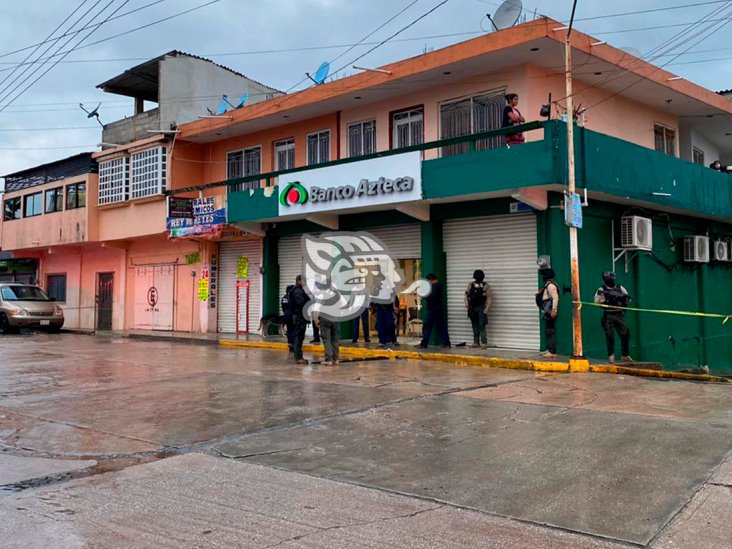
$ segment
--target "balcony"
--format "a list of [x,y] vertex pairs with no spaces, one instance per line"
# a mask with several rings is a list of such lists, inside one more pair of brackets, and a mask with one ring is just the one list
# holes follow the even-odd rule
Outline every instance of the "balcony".
[[[587,189],[591,196],[596,198],[719,219],[732,217],[732,176],[618,139],[577,127],[575,138],[577,187]],[[466,153],[422,161],[423,198],[427,200],[453,202],[496,196],[509,196],[517,191],[526,189],[561,190],[567,182],[566,125],[558,121],[525,123],[521,129],[531,140],[522,145],[475,151],[481,140],[516,132],[515,128],[498,130],[428,143],[402,149],[386,151],[363,157],[339,160],[317,166],[325,167],[418,150],[429,151],[459,144],[465,145]],[[278,217],[278,194],[273,187],[235,192],[236,185],[255,180],[265,180],[269,185],[285,174],[294,178],[297,172],[313,168],[304,167],[288,171],[276,172],[211,184],[204,187],[228,186],[228,221],[235,223],[270,221]]]
[[103,126],[102,142],[111,144],[122,145],[146,138],[151,136],[148,130],[156,130],[160,129],[160,112],[159,108],[155,108],[118,121]]

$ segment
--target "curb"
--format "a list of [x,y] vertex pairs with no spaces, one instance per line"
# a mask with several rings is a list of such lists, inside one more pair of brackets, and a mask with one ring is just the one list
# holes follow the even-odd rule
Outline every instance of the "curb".
[[[732,379],[706,374],[696,374],[625,367],[610,365],[591,365],[587,368],[575,369],[570,368],[570,362],[548,361],[525,359],[507,359],[495,357],[468,355],[457,355],[448,353],[374,349],[341,346],[340,351],[341,356],[356,357],[374,357],[383,358],[385,354],[390,358],[395,358],[437,361],[459,365],[484,366],[498,368],[559,373],[582,372],[604,373],[654,378],[723,383],[731,383]],[[229,348],[243,348],[288,351],[287,343],[271,342],[226,340],[218,340],[218,345]],[[323,349],[322,345],[303,345],[303,351],[309,352],[322,353]]]

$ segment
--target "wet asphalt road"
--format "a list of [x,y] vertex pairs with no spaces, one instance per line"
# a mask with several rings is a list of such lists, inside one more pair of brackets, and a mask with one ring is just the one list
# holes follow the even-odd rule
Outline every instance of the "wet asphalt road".
[[597,374],[550,374],[395,360],[344,363],[337,367],[295,367],[279,352],[108,337],[40,334],[0,337],[0,495],[0,537],[8,547],[45,547],[50,539],[59,547],[269,547],[593,547],[729,547],[732,534],[732,430],[732,386],[656,380]]

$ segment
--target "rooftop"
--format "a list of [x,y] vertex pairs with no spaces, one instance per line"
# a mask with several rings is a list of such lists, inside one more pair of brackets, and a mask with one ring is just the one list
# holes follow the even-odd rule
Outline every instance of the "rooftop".
[[84,152],[75,155],[2,176],[5,180],[5,192],[12,192],[21,190],[77,175],[96,172],[96,164],[92,159],[92,152]]

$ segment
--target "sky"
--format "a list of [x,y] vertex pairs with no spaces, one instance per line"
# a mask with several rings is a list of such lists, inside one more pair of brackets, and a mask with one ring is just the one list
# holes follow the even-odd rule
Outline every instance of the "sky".
[[[89,109],[102,102],[99,112],[102,122],[112,122],[132,113],[132,99],[101,92],[96,85],[144,61],[175,49],[206,57],[277,89],[289,90],[324,61],[333,59],[404,9],[401,14],[366,41],[373,44],[357,46],[333,64],[338,67],[346,64],[439,4],[441,0],[128,0],[27,0],[20,2],[0,0],[0,176],[84,151],[98,150],[102,129],[79,108],[80,101]],[[732,1],[686,0],[578,0],[575,27],[619,47],[633,47],[645,54],[715,9],[732,23]],[[451,0],[361,60],[357,64],[371,68],[477,36],[491,28],[486,13],[494,14],[500,2],[485,0]],[[726,26],[673,61],[670,55],[657,63],[671,62],[667,70],[715,91],[732,88],[732,26]],[[100,26],[76,49],[43,75],[53,62],[16,68],[33,50],[15,51],[41,42],[74,10],[80,8],[62,30],[88,9],[108,6],[98,22],[118,8],[120,17]],[[540,13],[562,21],[569,18],[572,0],[523,0],[523,16],[530,20]],[[53,54],[69,37],[54,44],[43,44],[30,61],[51,45]],[[656,12],[612,17],[606,16],[655,8]],[[692,44],[680,45],[677,38],[671,53],[682,52]],[[64,51],[75,45],[90,29],[73,38]],[[192,12],[157,22],[193,8]]]

